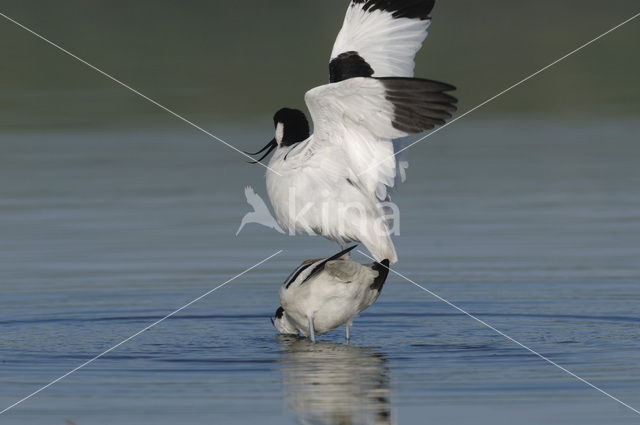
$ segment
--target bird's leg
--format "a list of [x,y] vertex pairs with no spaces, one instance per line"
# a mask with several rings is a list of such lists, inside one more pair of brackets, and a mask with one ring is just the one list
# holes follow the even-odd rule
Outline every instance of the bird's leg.
[[350,328],[352,324],[352,321],[348,321],[345,326],[346,328],[346,340],[348,344],[350,341]]
[[309,336],[311,339],[311,341],[315,343],[315,335],[312,316],[309,316],[308,318],[309,330]]

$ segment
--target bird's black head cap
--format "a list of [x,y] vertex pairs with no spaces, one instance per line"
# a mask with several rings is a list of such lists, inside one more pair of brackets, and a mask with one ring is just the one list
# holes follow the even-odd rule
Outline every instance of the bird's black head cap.
[[272,151],[279,147],[287,147],[306,140],[310,134],[309,125],[305,115],[302,111],[296,109],[286,108],[281,108],[274,116],[275,137],[265,146],[260,150],[254,153],[244,152],[248,155],[257,156],[262,154],[261,158],[257,158],[250,163],[258,163],[268,156]]
[[[300,110],[288,108],[283,108],[276,112],[273,118],[276,131],[276,140],[280,146],[290,146],[305,140],[308,138],[310,133],[308,121],[304,113]],[[282,125],[281,129],[277,126]]]

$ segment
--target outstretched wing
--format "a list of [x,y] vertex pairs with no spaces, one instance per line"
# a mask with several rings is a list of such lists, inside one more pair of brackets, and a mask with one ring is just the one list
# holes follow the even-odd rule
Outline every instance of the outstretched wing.
[[427,35],[427,29],[431,21],[430,14],[436,0],[352,0],[349,5],[342,28],[337,37],[331,54],[330,69],[330,82],[336,82],[355,77],[412,77],[415,65],[414,58]]
[[446,92],[454,90],[454,86],[430,80],[411,78],[371,78],[358,77],[318,87],[306,92],[305,99],[314,124],[314,135],[309,148],[313,154],[326,148],[338,146],[347,157],[349,166],[356,177],[358,185],[370,195],[382,200],[386,198],[386,186],[393,186],[396,170],[392,139],[418,133],[444,123],[456,109],[455,104],[457,100]]
[[[330,82],[337,82],[356,77],[412,77],[414,73],[414,59],[427,35],[427,30],[431,22],[431,12],[434,6],[435,0],[352,0],[349,5],[342,28],[338,35],[332,51],[330,65]],[[408,144],[408,139],[394,140],[394,150],[388,146],[378,144],[374,156],[388,157],[390,153],[402,151],[396,158],[396,162],[392,168],[397,171],[394,176],[396,183],[403,182],[406,178],[405,170],[408,166],[408,151],[401,150]]]

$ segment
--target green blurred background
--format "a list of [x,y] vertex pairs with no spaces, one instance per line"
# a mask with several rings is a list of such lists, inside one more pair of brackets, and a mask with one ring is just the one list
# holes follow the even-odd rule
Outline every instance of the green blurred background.
[[[0,11],[177,112],[200,122],[242,122],[271,114],[281,106],[303,107],[303,92],[326,81],[328,57],[345,12],[347,0],[301,1],[297,0],[225,2],[211,1],[85,1],[1,0]],[[482,2],[442,0],[437,2],[429,37],[417,59],[416,75],[445,81],[457,85],[461,111],[465,111],[640,11],[639,3],[631,0],[592,0],[534,1],[495,0]],[[168,114],[0,17],[0,125],[2,129],[66,128],[138,125],[173,120]],[[477,114],[517,114],[537,112],[565,118],[636,115],[640,112],[639,60],[640,18],[619,29],[480,110]]]

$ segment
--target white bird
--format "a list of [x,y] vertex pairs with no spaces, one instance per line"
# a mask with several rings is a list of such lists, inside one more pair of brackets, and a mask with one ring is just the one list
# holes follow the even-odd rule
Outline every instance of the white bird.
[[280,299],[281,305],[276,312],[273,324],[281,334],[297,334],[301,333],[315,341],[315,335],[324,334],[346,323],[346,340],[350,340],[350,329],[353,319],[377,300],[388,274],[389,260],[363,265],[350,259],[349,252],[356,247],[352,246],[327,259],[307,260],[297,267],[285,281],[280,291]]
[[284,233],[284,232],[273,217],[261,197],[257,195],[251,186],[247,186],[245,189],[245,195],[247,203],[251,205],[254,211],[245,214],[241,221],[241,223],[236,233],[236,237],[247,223],[255,223],[260,224],[266,227],[272,228],[280,233]]
[[445,92],[456,89],[449,84],[423,79],[413,78],[414,58],[426,36],[434,0],[351,0],[343,25],[334,45],[329,66],[331,83],[311,89],[306,93],[305,100],[314,124],[314,134],[310,135],[308,122],[303,112],[285,107],[274,115],[275,138],[255,155],[267,152],[255,162],[260,161],[275,149],[266,174],[267,191],[278,222],[291,233],[319,234],[338,243],[344,248],[351,242],[362,242],[378,262],[387,259],[393,264],[397,257],[381,202],[388,199],[388,188],[393,186],[397,175],[404,171],[397,165],[394,155],[393,140],[430,129],[445,122],[455,110],[456,99]]

